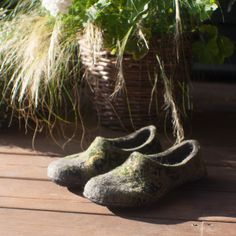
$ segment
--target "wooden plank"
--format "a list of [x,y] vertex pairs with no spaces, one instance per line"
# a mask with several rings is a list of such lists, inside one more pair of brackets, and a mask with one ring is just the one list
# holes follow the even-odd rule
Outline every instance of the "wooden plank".
[[190,192],[194,189],[202,190],[219,192],[223,191],[228,192],[236,192],[236,172],[235,168],[228,167],[208,166],[207,169],[208,170],[208,174],[207,178],[201,179],[203,180],[198,181],[185,185],[184,189],[189,189]]
[[26,155],[4,154],[0,153],[0,162],[2,166],[6,165],[11,166],[9,165],[22,166],[26,166],[24,167],[33,166],[44,167],[46,168],[50,162],[54,160],[59,159],[58,157],[47,156],[37,155]]
[[163,217],[169,219],[196,220],[214,221],[225,222],[231,222],[236,223],[236,208],[234,207],[236,203],[236,195],[227,193],[201,192],[197,190],[192,192],[187,192],[179,190],[178,191],[172,192],[160,201],[157,203],[152,205],[151,208],[143,209],[133,209],[113,210],[113,213],[120,216],[141,216],[145,218],[161,218]]
[[0,196],[15,197],[25,198],[50,199],[63,199],[65,200],[72,199],[70,200],[77,199],[76,195],[72,194],[65,188],[56,185],[48,181],[36,181],[32,180],[12,179],[0,179]]
[[223,111],[224,112],[230,112],[235,111],[236,107],[235,101],[236,99],[235,93],[236,89],[236,84],[234,83],[221,83],[213,81],[208,82],[206,81],[193,81],[192,84],[193,89],[191,90],[193,101],[194,107],[194,111],[213,112]]
[[122,235],[137,236],[200,236],[201,228],[200,224],[197,222],[188,222],[153,219],[146,219],[133,218],[127,219],[119,217],[99,214],[65,214],[52,212],[32,211],[8,209],[0,209],[0,235],[9,236],[25,236],[29,235],[40,236],[77,236],[81,235],[86,236],[118,236]]
[[[4,160],[4,156],[8,156],[8,160],[12,154],[12,160],[15,157],[19,159],[20,158],[39,156],[64,156],[73,153],[79,152],[81,149],[78,142],[79,141],[71,143],[63,152],[59,147],[55,147],[55,143],[54,143],[49,139],[45,139],[47,140],[41,138],[38,142],[40,147],[38,151],[29,148],[29,137],[20,136],[14,137],[11,133],[11,135],[8,139],[11,137],[16,144],[5,143],[0,137],[0,161]],[[225,141],[219,145],[217,144],[211,143],[207,145],[202,143],[202,156],[206,161],[208,165],[233,167],[236,168],[236,148],[234,144],[234,140],[229,140],[226,145]],[[164,137],[160,137],[164,147],[169,147],[170,143],[167,144]],[[206,137],[211,140],[211,138],[209,138],[209,134],[206,135]],[[20,140],[22,144],[17,143]],[[24,142],[27,142],[24,147]]]
[[[125,135],[128,132],[120,131],[116,131],[100,127],[96,125],[90,124],[90,127],[86,127],[85,134],[81,147],[81,139],[82,129],[78,127],[76,134],[70,142],[67,142],[73,133],[75,127],[70,127],[69,130],[64,130],[64,134],[68,134],[68,138],[58,135],[54,141],[50,135],[42,134],[38,134],[35,140],[33,149],[33,145],[32,140],[34,135],[31,131],[26,134],[24,132],[13,129],[6,130],[5,132],[1,132],[0,137],[0,153],[11,153],[20,154],[25,155],[23,154],[54,156],[63,156],[78,152],[82,150],[82,145],[85,150],[96,136],[111,137],[117,137]],[[24,131],[24,127],[22,130]]]
[[7,209],[0,209],[0,235],[9,236],[25,236],[29,235],[42,236],[65,236],[79,236],[77,235],[92,236],[118,236],[122,235],[137,236],[216,236],[221,236],[225,235],[230,236],[235,236],[236,228],[236,224],[232,223],[205,222],[191,221],[166,220],[162,219],[123,218],[122,217],[110,216],[99,214],[70,214],[49,212]]
[[0,178],[11,178],[30,179],[34,179],[48,181],[47,174],[47,170],[48,169],[35,166],[30,166],[32,167],[26,166],[16,166],[14,165],[10,166],[6,165],[4,166],[0,166]]
[[220,223],[208,222],[204,222],[202,228],[203,236],[235,236],[236,234],[236,224],[228,223]]
[[[33,155],[56,156],[62,156],[67,155],[81,151],[80,138],[78,137],[74,139],[70,142],[64,147],[63,145],[65,144],[67,140],[63,140],[60,138],[57,139],[57,144],[49,137],[45,135],[41,135],[41,137],[37,137],[33,145],[32,140],[33,136],[29,134],[25,135],[21,133],[14,132],[12,133],[8,133],[0,134],[0,153],[4,154],[27,155]],[[85,148],[89,143],[86,138],[84,142]]]
[[203,146],[202,149],[202,155],[203,157],[206,161],[207,165],[214,166],[222,166],[236,168],[236,148],[234,144],[232,147],[228,147],[215,145],[216,146]]
[[4,154],[6,155],[0,154],[0,177],[17,178],[33,179],[48,180],[47,175],[47,167],[49,163],[59,158],[54,157],[44,156],[42,156],[20,155]]
[[[31,136],[27,136],[22,134],[12,133],[8,134],[4,134],[0,135],[0,157],[8,154],[12,154],[16,156],[22,155],[49,156],[63,156],[67,155],[81,151],[80,143],[80,139],[78,138],[73,141],[66,146],[64,150],[60,147],[55,144],[50,138],[46,137],[41,137],[36,140],[36,150],[32,150],[32,143]],[[190,138],[194,137],[199,138],[199,141],[202,147],[203,156],[210,165],[228,166],[232,166],[236,167],[236,149],[235,145],[236,141],[232,125],[224,131],[225,130],[221,127],[220,138],[213,132],[207,129],[214,129],[215,125],[211,128],[211,124],[207,127],[206,125],[203,126],[201,121],[201,128],[197,127],[201,135],[191,135]],[[86,148],[96,135],[100,133],[105,134],[101,136],[115,136],[124,135],[124,133],[118,132],[103,130],[99,132],[93,132],[92,137],[87,138],[84,143],[84,148]],[[172,143],[169,143],[164,135],[158,135],[164,148],[168,148]],[[59,143],[64,144],[60,140]],[[202,120],[206,123],[206,120]],[[229,132],[231,134],[229,137]]]
[[0,197],[0,209],[5,209],[3,208],[12,209],[19,209],[34,210],[38,210],[54,212],[68,213],[89,214],[98,214],[115,215],[109,209],[103,206],[97,205],[92,203],[86,199],[83,198],[77,195],[76,199],[66,199],[68,200],[62,199],[48,199],[30,198],[8,197]]
[[[208,166],[216,166],[229,167],[236,168],[236,147],[231,148],[219,147],[203,147],[202,150],[202,155]],[[0,152],[0,161],[2,165],[6,164],[7,165],[11,164],[18,165],[26,165],[31,164],[34,162],[35,165],[41,165],[46,166],[52,161],[58,158],[54,157],[56,156],[34,154],[32,155],[31,153],[25,154],[17,153],[19,154],[4,153]]]
[[201,191],[197,188],[190,191],[179,189],[174,191],[169,194],[162,200],[157,203],[152,205],[151,209],[137,209],[121,210],[117,211],[109,209],[109,210],[105,207],[99,206],[89,202],[88,200],[70,192],[65,188],[59,187],[52,183],[43,181],[33,181],[0,179],[0,208],[14,208],[57,211],[67,212],[90,213],[114,214],[122,216],[153,218],[162,218],[184,220],[206,220],[219,221],[236,222],[236,193]]
[[[17,178],[43,180],[48,181],[47,174],[47,167],[50,162],[58,158],[52,158],[40,156],[23,156],[17,157],[9,155],[4,156],[0,155],[0,163],[3,165],[0,165],[0,177],[9,178]],[[227,191],[232,192],[230,191],[236,192],[236,171],[234,167],[230,167],[226,166],[227,167],[215,166],[208,166],[208,171],[209,175],[208,178],[186,186],[191,191],[192,188],[197,188],[201,190],[216,191]]]
[[2,157],[2,155],[0,155],[0,163],[2,164],[0,167],[0,177],[9,178],[18,178],[33,179],[48,180],[47,175],[47,167],[50,162],[54,160],[55,160],[55,158],[51,158],[39,156],[32,157],[28,156],[19,157],[17,156],[12,157],[11,155]]
[[0,153],[4,154],[27,155],[59,155],[64,152],[61,148],[57,147],[56,146],[51,140],[45,137],[41,138],[36,141],[36,149],[33,149],[32,139],[32,135],[23,135],[25,134],[14,132],[16,133],[4,133],[0,135]]

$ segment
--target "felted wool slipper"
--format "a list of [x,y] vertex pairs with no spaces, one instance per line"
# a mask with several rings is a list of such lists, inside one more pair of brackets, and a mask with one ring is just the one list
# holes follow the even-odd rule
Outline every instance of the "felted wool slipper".
[[156,153],[161,151],[161,147],[159,142],[157,138],[156,130],[155,126],[147,126],[129,135],[122,137],[112,139],[110,138],[96,137],[88,149],[84,152],[72,155],[55,161],[51,163],[48,167],[48,177],[54,182],[60,185],[65,186],[72,188],[76,187],[79,188],[83,188],[86,182],[91,178],[97,175],[105,173],[109,171],[122,164],[129,156],[132,152],[137,151],[149,154]]
[[172,189],[187,182],[199,179],[207,175],[206,168],[199,152],[200,147],[197,141],[193,140],[187,140],[161,153],[154,155],[147,155],[136,152],[132,153],[128,159],[121,165],[108,173],[95,177],[88,181],[84,189],[83,195],[95,203],[111,207],[135,207],[149,205],[157,201]]

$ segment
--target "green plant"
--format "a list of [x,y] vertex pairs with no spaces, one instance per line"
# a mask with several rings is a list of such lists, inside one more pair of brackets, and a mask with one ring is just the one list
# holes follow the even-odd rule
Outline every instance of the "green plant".
[[51,133],[54,127],[59,121],[64,125],[69,124],[73,119],[77,122],[79,116],[77,109],[79,99],[80,68],[77,54],[78,46],[76,35],[63,36],[63,32],[64,25],[61,21],[49,16],[41,6],[41,1],[34,1],[22,0],[12,9],[7,11],[8,13],[1,19],[0,24],[1,33],[0,34],[0,73],[2,82],[4,83],[2,100],[6,97],[11,99],[9,105],[15,110],[15,114],[23,117],[29,128],[33,128],[36,131],[40,131],[46,126]]
[[[90,48],[97,48],[99,49],[104,48],[117,56],[118,60],[117,66],[121,68],[117,78],[118,82],[114,92],[115,93],[124,87],[125,79],[122,74],[122,62],[124,54],[131,54],[135,60],[141,59],[148,53],[151,41],[153,37],[162,38],[172,36],[176,46],[177,58],[182,42],[182,37],[186,34],[190,34],[194,32],[202,32],[203,26],[203,22],[210,19],[212,14],[220,6],[217,0],[194,0],[190,1],[182,0],[154,1],[150,0],[122,0],[118,1],[108,0],[101,0],[97,1],[84,1],[88,4],[83,4],[86,8],[81,9],[81,4],[74,4],[68,14],[63,16],[63,21],[71,22],[73,28],[73,19],[78,16],[80,11],[82,18],[78,18],[78,22],[85,30],[85,34],[81,37],[89,38],[100,30],[102,37],[102,46],[101,39],[97,36],[97,43],[95,38],[92,40],[86,40],[87,44],[91,43]],[[184,135],[183,129],[181,125],[178,108],[176,106],[172,93],[171,83],[163,71],[162,59],[158,55],[157,65],[162,72],[160,75],[163,79],[165,88],[163,94],[165,100],[166,106],[170,108],[172,115],[174,131],[177,140],[181,140]],[[233,50],[233,46],[226,37],[222,37],[217,34],[214,41],[217,41],[217,49],[206,52],[212,60],[207,60],[201,56],[197,58],[206,63],[212,62],[217,63],[222,63],[224,59],[232,54]],[[209,42],[201,41],[202,51],[204,51],[207,43]],[[195,50],[197,56],[199,52]],[[95,29],[91,25],[95,27]]]
[[124,42],[125,52],[132,54],[134,58],[139,59],[147,53],[149,40],[154,36],[161,37],[165,35],[176,34],[195,31],[202,22],[210,18],[212,13],[218,8],[218,3],[214,0],[201,0],[197,1],[173,0],[164,1],[150,0],[138,0],[134,1],[130,0],[122,0],[118,1],[108,0],[101,0],[97,1],[75,1],[67,15],[63,16],[63,20],[71,25],[74,30],[78,26],[84,27],[88,22],[97,26],[103,32],[104,46],[115,54],[120,49],[120,45]]
[[[40,129],[40,124],[45,124],[52,129],[58,120],[67,123],[72,110],[76,120],[81,118],[77,108],[80,97],[79,90],[81,77],[80,72],[80,63],[78,50],[80,46],[80,40],[87,36],[91,48],[98,50],[106,49],[118,57],[117,64],[121,71],[118,80],[122,80],[122,62],[124,54],[131,54],[137,61],[148,53],[150,40],[154,37],[160,38],[173,35],[177,53],[181,48],[182,36],[199,30],[203,32],[206,27],[200,25],[209,18],[219,5],[217,0],[113,0],[33,0],[25,0],[13,1],[5,0],[1,6],[5,8],[0,20],[0,50],[1,78],[5,84],[5,94],[11,97],[11,105],[17,109],[27,121],[29,118],[35,121],[36,129]],[[199,43],[195,48],[200,48],[207,53],[213,53],[211,59],[221,62],[231,54],[232,46],[224,47],[224,43],[229,41],[216,32],[212,35],[215,43],[220,48],[217,52],[210,46],[206,47]],[[175,113],[175,119],[178,119],[177,112],[174,102],[169,99],[170,107]],[[69,102],[71,110],[64,112],[65,103]],[[161,57],[157,62],[157,66],[163,69]],[[170,89],[166,88],[169,98],[171,98]],[[202,54],[199,58],[209,62]]]
[[229,57],[233,54],[234,50],[234,44],[227,37],[219,35],[219,33],[217,27],[212,25],[203,25],[199,27],[200,39],[200,40],[194,43],[193,46],[193,50],[194,54],[200,62],[208,64],[222,64],[225,60],[228,56]]

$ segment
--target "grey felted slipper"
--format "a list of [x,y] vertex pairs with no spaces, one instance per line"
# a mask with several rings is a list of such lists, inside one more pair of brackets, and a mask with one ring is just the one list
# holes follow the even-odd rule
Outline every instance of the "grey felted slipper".
[[155,126],[147,126],[132,133],[126,136],[112,139],[110,138],[96,137],[89,147],[86,151],[63,158],[55,161],[51,163],[48,167],[48,177],[54,182],[60,185],[65,186],[72,188],[76,187],[79,188],[83,188],[85,184],[89,179],[93,177],[107,172],[122,164],[129,156],[132,152],[137,151],[148,154],[156,153],[161,151],[161,147],[159,142],[157,138],[156,130]]
[[88,181],[84,189],[83,195],[95,203],[111,207],[135,207],[149,205],[155,202],[172,189],[187,182],[199,179],[207,175],[206,169],[203,161],[201,158],[199,151],[200,148],[198,142],[194,140],[187,140],[163,152],[153,155],[148,155],[137,152],[132,153],[128,159],[121,165],[108,173],[95,177]]

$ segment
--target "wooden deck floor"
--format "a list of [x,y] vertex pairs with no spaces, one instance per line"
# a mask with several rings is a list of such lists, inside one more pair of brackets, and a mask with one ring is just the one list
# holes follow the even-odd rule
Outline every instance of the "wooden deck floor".
[[236,113],[227,112],[221,113],[205,112],[194,117],[192,131],[188,133],[189,137],[198,139],[202,146],[203,155],[207,163],[209,175],[207,179],[186,185],[172,192],[162,200],[151,208],[127,210],[114,210],[94,204],[82,197],[50,182],[46,176],[47,165],[59,155],[78,151],[79,144],[74,141],[63,154],[49,139],[39,138],[36,143],[37,151],[32,151],[30,137],[22,134],[11,132],[0,135],[0,236],[25,236],[29,235],[40,236],[83,236],[92,235],[107,236],[128,235],[155,236],[236,236],[236,124]]

